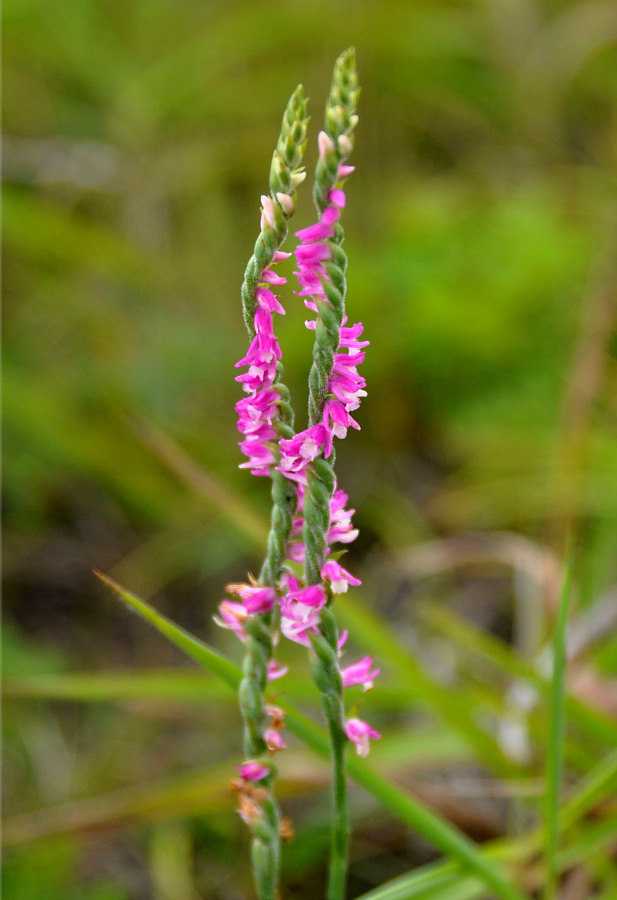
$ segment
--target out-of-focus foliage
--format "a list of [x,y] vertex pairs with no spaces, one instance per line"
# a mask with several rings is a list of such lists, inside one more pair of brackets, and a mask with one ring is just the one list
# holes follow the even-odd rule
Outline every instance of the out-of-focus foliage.
[[[250,887],[236,862],[247,841],[221,785],[241,751],[234,700],[178,671],[161,685],[109,670],[89,687],[104,704],[76,705],[68,671],[176,666],[182,658],[101,594],[89,569],[107,570],[183,624],[235,655],[229,635],[213,634],[209,623],[224,584],[259,566],[269,500],[265,484],[237,470],[234,363],[246,350],[238,287],[258,229],[259,205],[284,104],[299,80],[312,100],[311,166],[333,59],[346,45],[356,45],[363,91],[345,219],[350,318],[363,321],[371,344],[364,369],[370,391],[361,413],[362,430],[341,446],[337,461],[340,482],[351,495],[361,535],[348,560],[364,582],[358,607],[341,603],[360,649],[384,657],[384,687],[365,703],[385,736],[375,758],[475,838],[505,833],[504,803],[489,795],[505,791],[512,834],[535,818],[545,740],[543,706],[525,707],[517,679],[528,673],[551,629],[565,535],[575,525],[574,633],[592,636],[573,665],[565,758],[567,780],[578,781],[614,739],[616,644],[611,616],[617,578],[617,369],[614,333],[617,286],[617,9],[611,0],[384,0],[380,3],[153,0],[4,0],[4,194],[5,659],[15,684],[6,708],[6,808],[17,836],[7,858],[5,896],[107,899],[208,896],[227,900]],[[288,847],[288,896],[315,896],[320,888],[327,808],[324,767],[294,748],[284,764],[286,804],[305,840]],[[356,894],[427,859],[426,847],[360,795],[353,797],[358,826],[351,888]],[[311,341],[301,304],[289,290],[279,328],[288,379],[302,424]],[[584,871],[609,896],[617,876],[604,844]],[[288,693],[310,706],[302,657],[285,648],[297,671]],[[466,782],[490,783],[487,797],[470,804],[455,793]],[[297,228],[314,218],[308,187],[298,195]],[[512,643],[484,646],[480,627]],[[92,829],[115,823],[128,827],[93,836]]]

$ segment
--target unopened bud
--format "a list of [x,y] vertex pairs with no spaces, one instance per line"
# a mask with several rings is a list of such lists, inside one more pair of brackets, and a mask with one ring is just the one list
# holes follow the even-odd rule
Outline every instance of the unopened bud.
[[318,143],[319,153],[322,158],[326,158],[326,154],[334,152],[335,146],[333,141],[326,132],[320,130],[318,137]]
[[291,177],[291,185],[292,189],[296,188],[305,180],[306,176],[306,171],[303,169],[299,169],[292,172]]
[[281,207],[286,214],[289,215],[293,212],[294,208],[294,204],[292,198],[288,194],[281,192],[276,193],[276,197]]
[[351,154],[353,147],[353,143],[351,139],[348,135],[343,134],[339,136],[337,141],[339,152],[344,156]]
[[273,203],[270,197],[262,194],[261,200],[263,216],[270,227],[275,228],[275,213]]

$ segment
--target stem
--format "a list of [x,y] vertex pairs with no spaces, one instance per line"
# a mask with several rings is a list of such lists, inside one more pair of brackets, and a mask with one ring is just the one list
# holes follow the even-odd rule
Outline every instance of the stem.
[[[333,811],[331,830],[331,851],[327,900],[344,900],[347,874],[349,829],[345,764],[346,737],[344,727],[343,687],[338,658],[338,632],[332,610],[327,606],[322,610],[321,633],[312,640],[314,655],[312,662],[313,677],[322,697],[322,704],[329,728],[333,777],[332,785]],[[341,224],[337,221],[333,239],[329,241],[331,257],[325,264],[327,276],[322,283],[327,300],[318,304],[312,367],[309,374],[309,421],[312,426],[321,419],[340,336],[341,323],[345,314],[345,272],[347,260],[341,245],[345,236]],[[330,95],[326,108],[325,127],[331,145],[320,155],[317,163],[313,196],[320,218],[329,202],[329,193],[339,179],[339,167],[354,146],[351,137],[356,121],[357,80],[354,49],[348,49],[336,60]],[[307,586],[322,583],[321,572],[327,553],[327,534],[330,522],[330,500],[335,489],[334,458],[333,453],[329,460],[318,457],[307,475],[304,504],[305,579]]]
[[343,900],[345,893],[349,831],[346,780],[345,749],[346,737],[341,727],[344,715],[343,705],[340,697],[325,695],[323,700],[324,710],[327,718],[331,741],[331,756],[333,772],[333,820],[331,838],[331,856],[327,896],[328,900]]
[[330,741],[330,754],[333,775],[332,788],[332,798],[331,851],[327,900],[344,900],[347,870],[349,827],[347,800],[345,751],[347,740],[344,730],[343,686],[338,661],[338,632],[331,608],[325,607],[322,612],[321,633],[312,639],[313,657],[311,661],[313,677],[322,697],[322,704],[329,731]]

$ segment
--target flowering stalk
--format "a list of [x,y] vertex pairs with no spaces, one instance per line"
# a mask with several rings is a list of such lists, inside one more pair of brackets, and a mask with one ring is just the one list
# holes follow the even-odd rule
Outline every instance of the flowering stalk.
[[[352,133],[357,121],[355,111],[358,92],[354,50],[350,49],[341,55],[335,65],[330,95],[326,106],[325,129],[319,136],[319,153],[313,195],[320,219],[313,231],[299,235],[305,242],[296,254],[300,264],[299,278],[307,296],[312,297],[306,304],[317,313],[312,365],[309,377],[309,424],[317,443],[323,438],[323,447],[307,469],[303,501],[305,561],[305,579],[307,586],[321,585],[328,546],[332,499],[336,486],[333,464],[334,458],[329,425],[336,425],[336,417],[348,423],[348,406],[338,400],[338,406],[328,405],[330,394],[336,402],[336,377],[346,377],[337,372],[337,363],[344,365],[344,360],[337,360],[345,314],[345,272],[347,260],[341,245],[345,234],[338,218],[345,201],[343,191],[336,185],[352,170],[344,164],[353,147]],[[343,700],[343,682],[338,661],[339,637],[335,618],[330,607],[333,592],[330,586],[327,602],[320,612],[319,632],[311,636],[313,677],[320,692],[330,734],[333,772],[333,812],[328,900],[343,900],[346,882],[349,830],[346,789],[345,760],[346,733]]]
[[274,769],[267,755],[284,746],[277,729],[267,726],[269,714],[264,698],[267,682],[282,673],[272,662],[277,595],[275,589],[279,582],[296,505],[296,486],[273,467],[279,460],[278,439],[293,436],[293,414],[289,401],[289,391],[283,383],[279,348],[272,328],[272,313],[285,313],[271,288],[286,282],[272,271],[272,265],[289,255],[278,251],[287,234],[287,220],[294,212],[293,192],[305,176],[300,167],[305,145],[307,118],[303,89],[300,85],[289,99],[270,170],[270,196],[262,197],[261,231],[246,269],[242,290],[243,314],[251,342],[248,354],[238,365],[249,365],[248,371],[238,377],[249,396],[236,405],[239,416],[238,427],[245,439],[239,445],[249,461],[242,466],[250,469],[254,475],[271,475],[273,507],[266,557],[257,583],[250,585],[232,585],[227,588],[240,596],[244,603],[223,602],[220,609],[222,624],[233,629],[245,644],[243,675],[239,690],[239,702],[244,724],[244,751],[247,762],[239,768],[241,779],[237,786],[240,794],[240,812],[252,831],[252,859],[255,882],[260,900],[273,900],[277,897],[280,865],[280,814],[273,796]]

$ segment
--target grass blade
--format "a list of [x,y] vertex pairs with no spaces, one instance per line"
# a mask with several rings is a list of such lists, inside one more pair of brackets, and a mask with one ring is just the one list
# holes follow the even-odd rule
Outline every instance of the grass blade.
[[135,612],[152,625],[162,634],[191,658],[219,677],[233,689],[237,689],[241,679],[240,669],[230,661],[159,613],[147,603],[125,589],[111,578],[95,569],[94,574],[105,584],[109,587]]
[[559,836],[560,832],[560,795],[563,767],[563,759],[565,735],[565,689],[566,667],[566,635],[571,592],[571,562],[566,570],[558,609],[553,646],[553,668],[551,689],[549,703],[549,723],[546,768],[546,864],[547,872],[544,894],[545,900],[556,900],[559,870],[558,865]]

